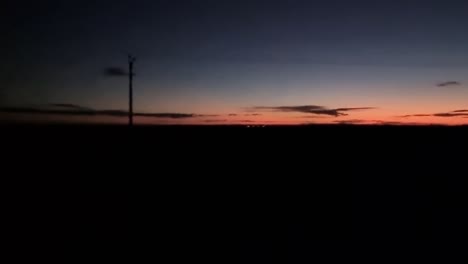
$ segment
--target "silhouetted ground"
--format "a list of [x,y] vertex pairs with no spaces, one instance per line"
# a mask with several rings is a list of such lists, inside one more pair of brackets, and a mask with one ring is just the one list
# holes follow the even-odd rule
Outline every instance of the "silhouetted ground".
[[282,263],[330,263],[340,261],[355,261],[372,263],[435,260],[439,262],[458,263],[465,259],[467,211],[464,199],[466,191],[468,127],[321,126],[248,128],[244,127],[138,127],[132,129],[116,126],[58,126],[0,126],[5,144],[2,148],[6,179],[11,179],[15,189],[11,188],[12,222],[19,226],[15,236],[19,242],[32,235],[28,242],[46,248],[39,254],[63,258],[56,253],[63,252],[66,259],[98,260],[127,260],[135,262],[146,257],[157,259],[170,256],[171,263],[187,262]]

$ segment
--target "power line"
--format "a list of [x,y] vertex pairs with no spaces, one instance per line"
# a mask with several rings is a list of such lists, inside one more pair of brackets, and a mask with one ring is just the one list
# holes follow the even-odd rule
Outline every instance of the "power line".
[[129,81],[129,126],[132,127],[133,125],[133,90],[134,64],[136,60],[135,56],[129,55],[128,54],[129,73],[128,71]]

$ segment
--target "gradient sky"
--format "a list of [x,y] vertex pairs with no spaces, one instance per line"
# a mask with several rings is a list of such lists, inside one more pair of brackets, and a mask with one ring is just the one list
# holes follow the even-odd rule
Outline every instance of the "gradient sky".
[[[71,0],[45,1],[8,1],[2,15],[3,49],[0,76],[0,103],[2,107],[41,107],[59,103],[73,104],[96,109],[127,110],[127,82],[125,78],[111,78],[103,74],[105,67],[126,67],[126,53],[131,52],[137,57],[135,87],[135,111],[143,113],[180,113],[197,114],[189,118],[136,118],[140,123],[283,123],[287,124],[348,122],[355,123],[434,123],[455,124],[468,123],[468,112],[454,111],[468,109],[468,6],[466,1],[405,0],[367,1],[222,0],[155,0],[99,1]],[[327,109],[373,107],[377,109],[345,111],[346,116],[288,111],[275,107],[287,106],[291,108],[307,105],[322,106]],[[126,122],[123,117],[37,116],[32,119],[82,120],[97,122]],[[28,113],[2,113],[3,118],[28,118]]]

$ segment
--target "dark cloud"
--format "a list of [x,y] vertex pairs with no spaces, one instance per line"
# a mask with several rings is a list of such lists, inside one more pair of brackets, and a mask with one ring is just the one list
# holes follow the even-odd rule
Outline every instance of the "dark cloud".
[[[66,109],[44,109],[40,108],[20,107],[0,107],[0,112],[5,113],[39,114],[56,115],[62,115],[85,116],[103,116],[124,117],[128,116],[128,112],[121,110],[95,110],[75,105],[61,104],[54,104],[49,106],[62,107]],[[198,117],[206,117],[202,115],[179,113],[134,113],[134,116],[156,118],[183,119],[193,118]]]
[[299,116],[296,118],[300,118],[315,119],[321,119],[330,118],[326,116],[312,115],[308,115],[306,116]]
[[51,104],[48,106],[59,108],[71,109],[78,110],[85,110],[89,111],[93,109],[89,108],[73,104],[59,103],[56,104]]
[[189,114],[179,113],[136,113],[135,116],[147,117],[160,118],[180,119],[192,118],[197,117],[202,117],[202,115]]
[[235,117],[233,116],[237,116],[237,114],[229,114],[228,116]]
[[47,114],[68,115],[74,115],[83,116],[94,115],[98,114],[94,110],[90,111],[86,111],[82,110],[79,111],[75,110],[67,110],[45,109],[36,108],[22,107],[2,107],[1,109],[0,107],[0,112],[6,113],[37,114]]
[[357,108],[339,108],[335,110],[339,112],[345,111],[344,112],[348,111],[352,111],[367,110],[373,110],[377,108],[374,107],[361,107]]
[[390,126],[409,125],[420,125],[419,123],[415,123],[399,122],[392,121],[374,120],[365,120],[357,119],[353,119],[351,120],[335,121],[335,123],[342,125],[379,125]]
[[356,124],[369,123],[369,121],[368,120],[352,119],[350,120],[340,120],[334,121],[334,123],[347,125],[352,124]]
[[211,120],[203,120],[203,122],[208,123],[219,123],[225,122],[229,121],[225,119],[220,119],[218,120],[215,119]]
[[437,84],[437,87],[444,87],[453,86],[457,86],[461,85],[461,83],[456,81],[447,81],[449,82],[445,82]]
[[399,118],[403,118],[422,117],[451,117],[468,116],[468,110],[457,110],[455,111],[443,113],[427,114],[419,114],[407,115],[399,116]]
[[397,116],[400,118],[404,118],[419,117],[430,117],[434,115],[428,114],[415,114],[413,115],[409,115]]
[[421,125],[424,123],[404,122],[393,121],[375,120],[368,120],[356,119],[352,119],[350,120],[336,121],[334,122],[338,124],[351,125],[384,125],[389,126],[408,125]]
[[245,116],[259,116],[263,115],[258,113],[255,113],[251,114],[245,114]]
[[457,113],[451,112],[449,113],[437,113],[432,115],[435,117],[451,117],[464,116],[468,116],[468,113]]
[[251,108],[254,112],[255,110],[264,111],[270,111],[289,112],[297,112],[308,113],[312,111],[320,110],[324,110],[325,108],[321,106],[309,105],[306,105],[302,106],[286,106],[270,107],[260,106]]
[[110,67],[106,69],[105,68],[104,74],[107,76],[119,77],[120,76],[128,76],[128,72],[125,69],[117,67]]
[[343,108],[329,109],[325,107],[321,106],[313,105],[304,105],[302,106],[290,106],[268,107],[263,107],[265,106],[251,108],[251,110],[263,111],[284,112],[291,112],[306,113],[318,115],[324,115],[337,117],[342,116],[349,116],[344,112],[364,110],[368,110],[377,109],[374,107],[369,107],[347,108]]
[[251,120],[240,120],[237,122],[246,123],[252,123],[256,121]]
[[380,122],[376,122],[376,124],[387,126],[391,126],[408,125],[414,125],[414,123],[409,123],[399,122],[383,121],[378,121]]

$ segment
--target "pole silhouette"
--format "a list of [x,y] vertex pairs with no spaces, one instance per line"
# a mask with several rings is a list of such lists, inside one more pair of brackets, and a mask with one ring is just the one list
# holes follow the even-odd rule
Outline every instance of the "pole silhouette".
[[134,64],[136,60],[136,58],[131,55],[128,55],[129,71],[128,76],[129,74],[129,126],[132,127],[133,125],[133,83],[134,71],[133,73]]

